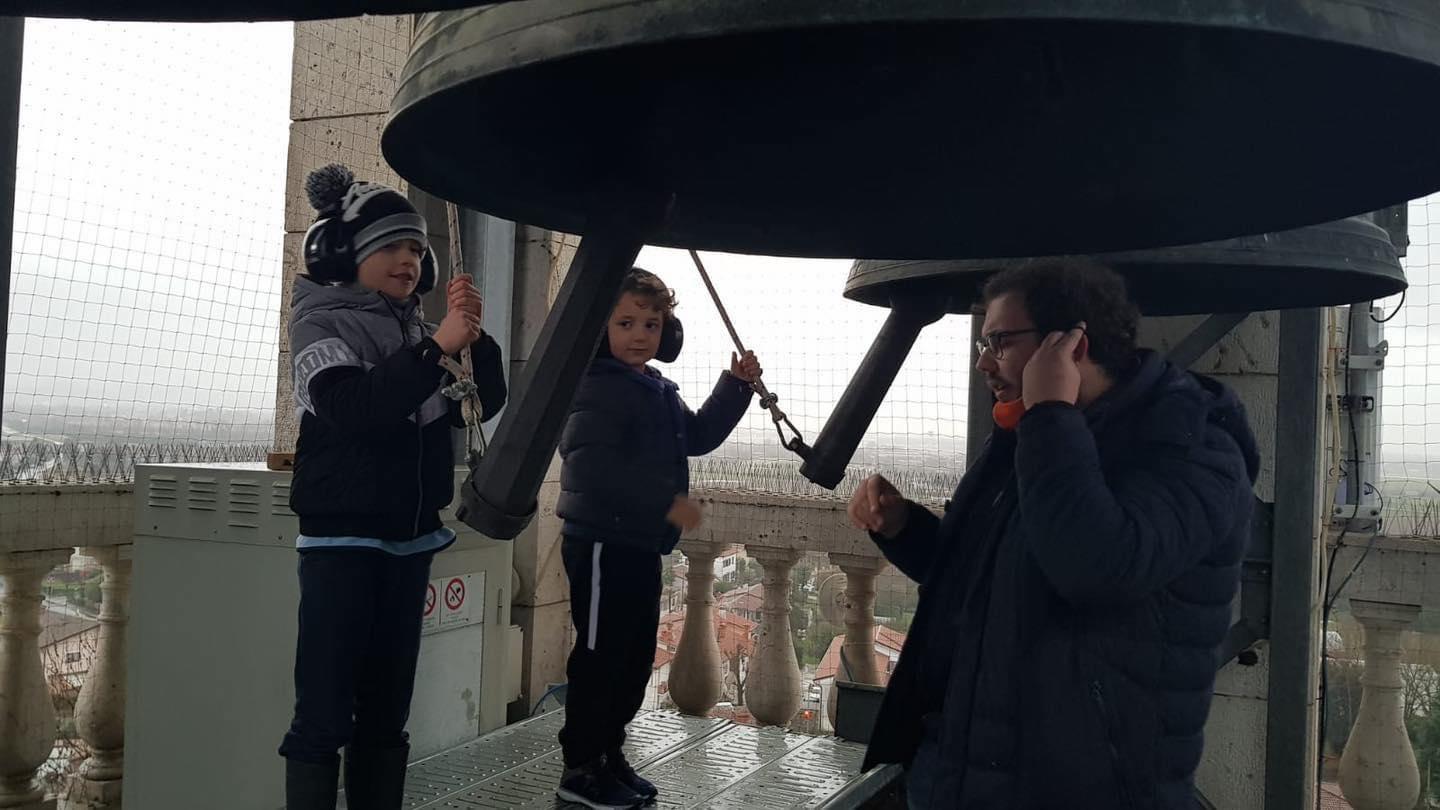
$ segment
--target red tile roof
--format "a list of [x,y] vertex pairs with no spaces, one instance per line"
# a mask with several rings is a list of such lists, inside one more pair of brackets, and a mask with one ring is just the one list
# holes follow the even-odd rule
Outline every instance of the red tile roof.
[[[758,624],[741,616],[730,614],[717,614],[715,618],[717,640],[722,658],[733,658],[737,655],[751,656],[754,652],[754,637]],[[661,618],[657,641],[659,646],[673,650],[678,646],[684,625],[684,612],[665,613]]]
[[756,584],[717,596],[716,601],[717,608],[721,610],[744,611],[754,613],[760,612],[763,606],[763,584]]
[[1320,806],[1321,810],[1354,810],[1353,806],[1345,799],[1338,784],[1324,781],[1321,785],[1321,799]]
[[[844,642],[844,635],[839,635],[833,639],[821,661],[814,677],[814,681],[835,677],[839,669],[840,659],[840,652]],[[876,641],[884,647],[898,651],[903,646],[906,636],[883,626],[877,626]],[[890,656],[876,650],[874,654],[876,671],[879,675],[881,685],[887,685],[889,677]]]

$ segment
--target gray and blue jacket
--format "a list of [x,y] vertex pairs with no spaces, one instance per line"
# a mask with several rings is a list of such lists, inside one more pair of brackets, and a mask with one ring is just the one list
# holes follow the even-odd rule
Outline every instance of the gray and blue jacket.
[[[439,353],[420,311],[418,296],[399,303],[357,286],[321,285],[303,276],[296,278],[290,320],[290,341],[299,432],[289,505],[299,517],[301,535],[316,537],[364,537],[395,543],[407,543],[440,529],[439,511],[452,501],[454,468],[451,428],[464,425],[458,405],[440,393],[449,378],[435,360]],[[507,394],[498,344],[486,334],[472,346],[472,364],[485,421],[494,416],[504,404]]]

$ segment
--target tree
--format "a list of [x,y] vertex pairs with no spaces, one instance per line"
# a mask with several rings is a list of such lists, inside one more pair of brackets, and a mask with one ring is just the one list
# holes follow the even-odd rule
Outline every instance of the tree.
[[794,639],[797,656],[801,667],[816,666],[821,662],[835,636],[843,634],[843,630],[821,619],[817,619],[804,634],[796,633]]

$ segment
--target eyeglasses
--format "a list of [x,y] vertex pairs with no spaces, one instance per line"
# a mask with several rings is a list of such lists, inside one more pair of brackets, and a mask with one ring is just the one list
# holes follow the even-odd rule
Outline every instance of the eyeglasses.
[[1044,334],[1054,330],[1036,328],[1031,329],[994,332],[983,336],[976,341],[977,354],[983,354],[987,352],[996,360],[1004,359],[1004,342],[1011,337],[1027,334]]

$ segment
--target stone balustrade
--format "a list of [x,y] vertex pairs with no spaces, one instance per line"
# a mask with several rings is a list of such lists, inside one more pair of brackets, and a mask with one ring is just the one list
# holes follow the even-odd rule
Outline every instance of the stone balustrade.
[[686,616],[670,671],[669,693],[679,710],[702,716],[715,707],[722,693],[724,671],[715,631],[714,561],[736,545],[763,568],[763,602],[744,694],[745,706],[760,724],[788,726],[801,706],[804,686],[792,638],[791,571],[806,553],[821,552],[846,575],[844,603],[844,679],[864,683],[881,684],[875,660],[875,580],[887,564],[868,537],[848,524],[844,503],[836,500],[724,491],[695,493],[705,508],[705,524],[684,536],[678,550],[687,557]]
[[1420,796],[1421,779],[1415,756],[1406,727],[1403,706],[1401,664],[1401,633],[1419,617],[1421,605],[1351,598],[1351,612],[1364,631],[1364,664],[1361,705],[1340,761],[1339,782],[1347,801],[1357,810],[1411,810]]
[[37,774],[50,755],[56,740],[56,715],[40,647],[43,608],[42,581],[55,568],[68,562],[76,554],[95,559],[104,570],[98,646],[75,707],[75,727],[89,750],[88,759],[60,792],[60,810],[120,808],[124,761],[125,639],[134,517],[129,485],[0,486],[0,685],[0,809],[45,810],[56,806],[37,783]]

